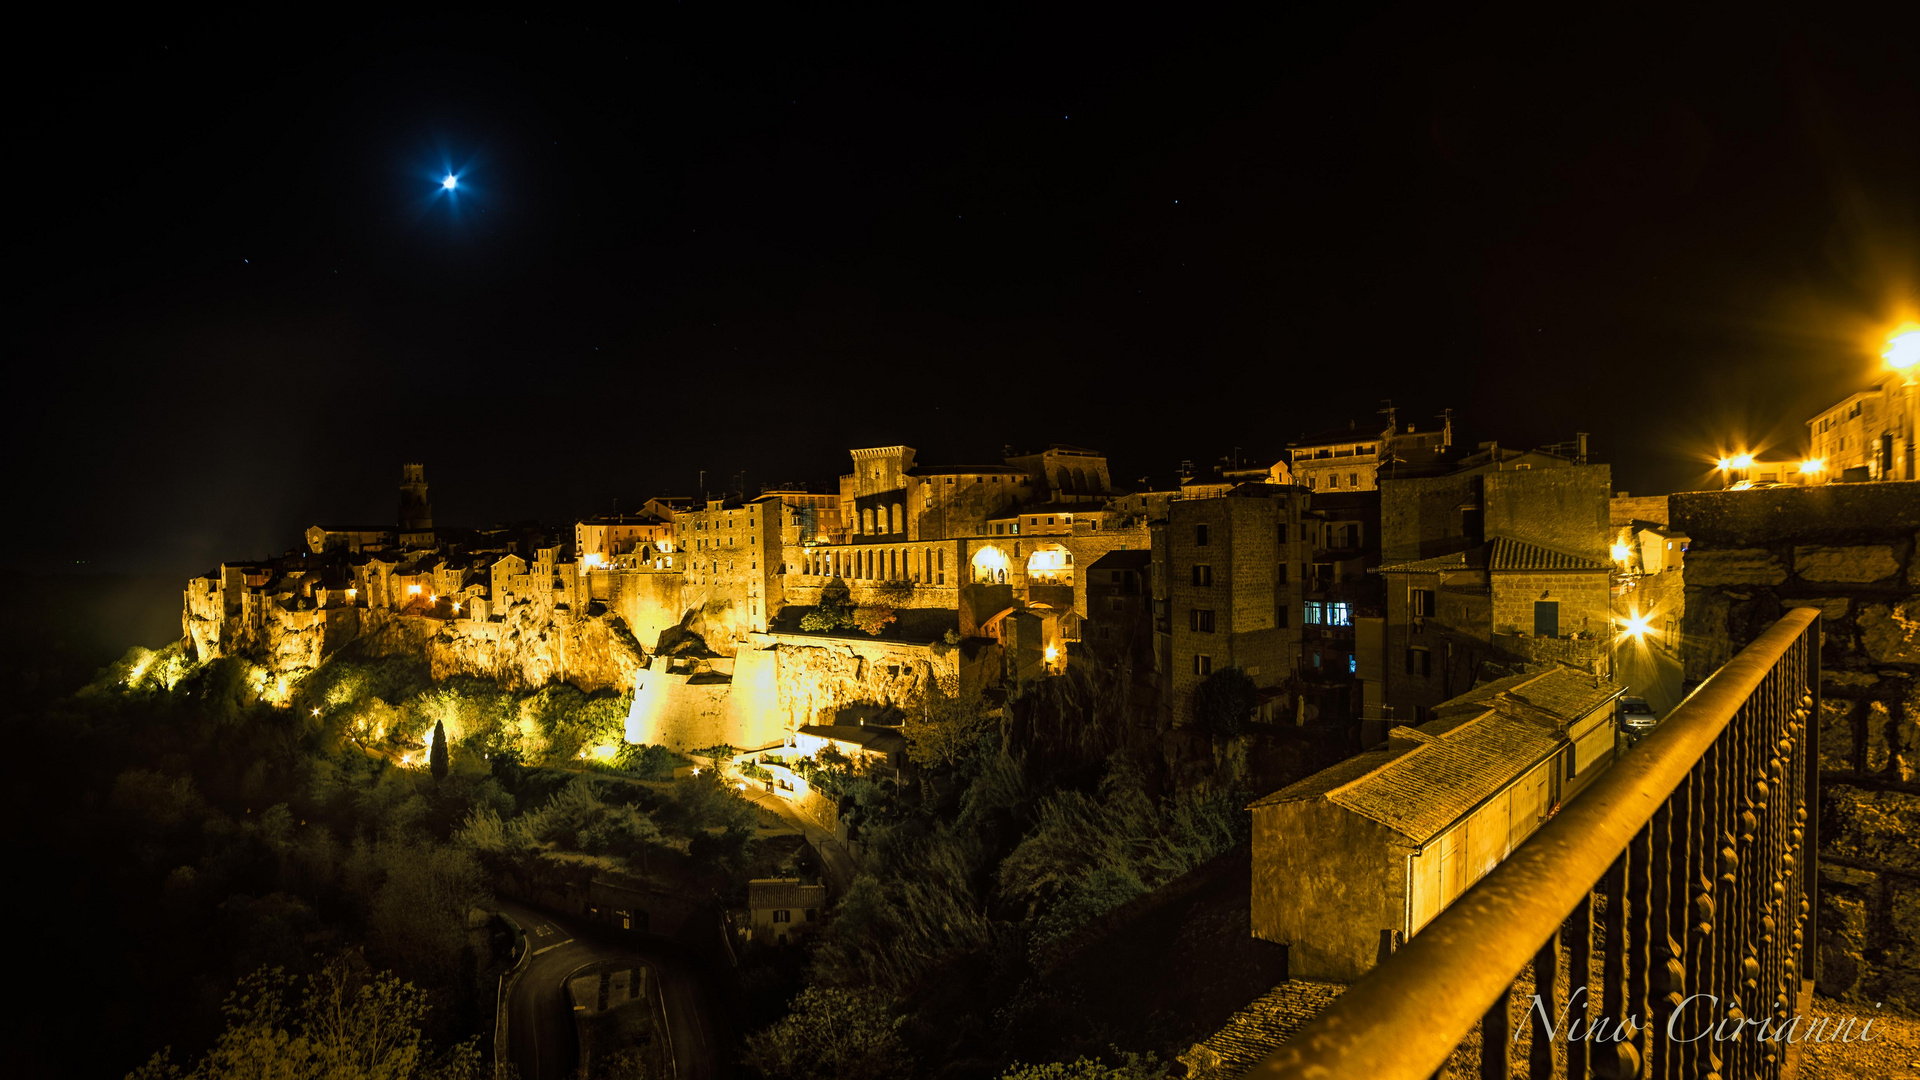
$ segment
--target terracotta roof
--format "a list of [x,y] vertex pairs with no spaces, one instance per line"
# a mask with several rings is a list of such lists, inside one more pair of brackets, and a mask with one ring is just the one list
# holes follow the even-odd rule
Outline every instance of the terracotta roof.
[[749,908],[755,910],[786,908],[792,909],[821,908],[826,906],[827,891],[824,885],[805,885],[797,878],[757,879],[749,881]]
[[1256,802],[1255,806],[1322,798],[1376,822],[1420,845],[1429,841],[1566,742],[1557,731],[1489,708],[1477,716],[1448,718],[1434,722],[1435,730],[1396,730],[1397,740],[1418,743],[1408,748],[1370,751]]
[[1599,560],[1507,537],[1498,537],[1492,543],[1491,569],[1498,571],[1523,570],[1609,570],[1609,564]]
[[1374,573],[1421,573],[1453,571],[1484,568],[1486,564],[1486,547],[1482,546],[1446,555],[1381,566],[1374,569]]

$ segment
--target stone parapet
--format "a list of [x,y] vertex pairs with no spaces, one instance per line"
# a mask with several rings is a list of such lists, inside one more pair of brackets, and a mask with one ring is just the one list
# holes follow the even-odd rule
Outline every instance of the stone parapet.
[[1672,527],[1690,538],[1684,569],[1685,605],[1682,659],[1689,682],[1703,679],[1791,607],[1818,607],[1822,615],[1822,698],[1817,724],[1821,773],[1819,986],[1824,993],[1857,1001],[1893,1001],[1920,1007],[1920,557],[1920,481],[1687,494],[1671,496]]

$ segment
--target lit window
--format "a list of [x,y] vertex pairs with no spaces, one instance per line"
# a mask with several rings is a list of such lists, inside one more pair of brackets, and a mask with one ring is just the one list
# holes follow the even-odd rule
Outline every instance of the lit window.
[[1304,606],[1303,624],[1308,625],[1323,625],[1325,620],[1325,603],[1318,601],[1305,601]]

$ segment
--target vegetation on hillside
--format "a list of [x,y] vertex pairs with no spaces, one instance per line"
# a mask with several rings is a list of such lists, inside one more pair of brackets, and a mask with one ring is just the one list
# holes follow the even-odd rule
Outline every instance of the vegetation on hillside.
[[[1011,1067],[1021,1076],[1145,1078],[1165,1072],[1155,1059],[1116,1052],[1119,1066],[1100,1064],[1104,1044],[1087,1045],[1070,1064],[1014,1067],[1021,1046],[1035,1042],[1025,1022],[1040,976],[1103,916],[1223,853],[1245,837],[1244,793],[1220,790],[1172,791],[1156,739],[1133,711],[1125,687],[1077,674],[1047,681],[1000,708],[978,697],[935,697],[907,727],[910,756],[923,771],[930,799],[856,798],[853,793],[872,780],[818,759],[807,773],[817,787],[839,792],[864,844],[861,873],[812,947],[811,963],[790,1016],[752,1035],[748,1060],[769,1077],[806,1077],[823,1056],[860,1061],[864,1075],[907,1076],[945,1064],[968,1075],[994,1075]],[[828,992],[861,995],[866,1008],[883,1001],[890,1024],[866,1023],[823,1030],[804,1021]],[[819,1045],[827,1037],[849,1042],[828,1048]]]
[[[561,686],[516,693],[477,678],[431,682],[423,663],[340,655],[280,692],[257,666],[232,657],[194,664],[170,649],[131,651],[76,694],[7,718],[7,738],[19,754],[53,765],[7,792],[16,814],[43,823],[18,846],[35,879],[61,897],[40,924],[69,951],[58,959],[94,974],[88,1009],[48,1011],[48,1044],[71,1052],[37,1072],[121,1073],[166,1044],[196,1064],[187,1075],[221,1075],[216,1059],[237,1041],[298,1041],[299,1009],[288,989],[268,1008],[261,969],[323,977],[322,955],[352,951],[362,989],[392,978],[408,986],[402,1024],[421,1045],[456,1046],[491,1031],[494,989],[510,937],[485,911],[497,889],[625,871],[703,897],[742,886],[753,851],[752,812],[736,791],[716,783],[662,784],[684,759],[661,748],[624,745],[625,699]],[[245,1022],[220,1005],[237,984],[250,1004]],[[396,1076],[460,1076],[451,1057],[446,1071],[392,1072]]]

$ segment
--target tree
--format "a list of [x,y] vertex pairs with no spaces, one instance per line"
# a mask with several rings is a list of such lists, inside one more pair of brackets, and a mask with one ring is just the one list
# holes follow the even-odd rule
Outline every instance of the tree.
[[1212,673],[1193,691],[1196,722],[1205,730],[1216,735],[1233,736],[1244,731],[1258,703],[1258,690],[1250,676],[1240,667],[1226,667]]
[[969,756],[975,749],[981,736],[992,724],[985,703],[977,693],[960,696],[947,696],[936,685],[930,689],[920,714],[904,727],[908,756],[914,763],[923,767],[940,767],[949,766]]
[[897,621],[897,613],[893,607],[882,604],[860,606],[854,611],[851,618],[852,626],[871,636],[878,636],[883,633],[887,626]]
[[443,722],[436,720],[434,727],[430,752],[430,771],[436,782],[444,779],[447,774],[449,765],[445,733]]
[[788,1016],[746,1040],[745,1060],[767,1077],[791,1080],[887,1080],[908,1075],[911,1063],[898,1030],[902,1020],[893,1016],[888,1001],[876,992],[811,986],[799,993]]
[[236,1080],[240,1078],[273,1077],[288,1080],[334,1080],[345,1077],[385,1080],[478,1080],[484,1074],[479,1053],[472,1043],[461,1044],[437,1056],[422,1033],[428,1012],[428,994],[388,972],[358,973],[347,957],[341,955],[308,978],[297,1002],[289,1000],[296,982],[279,968],[263,968],[244,978],[224,1006],[228,1024],[204,1059],[185,1072],[170,1062],[168,1052],[159,1053],[129,1076],[129,1080]]

